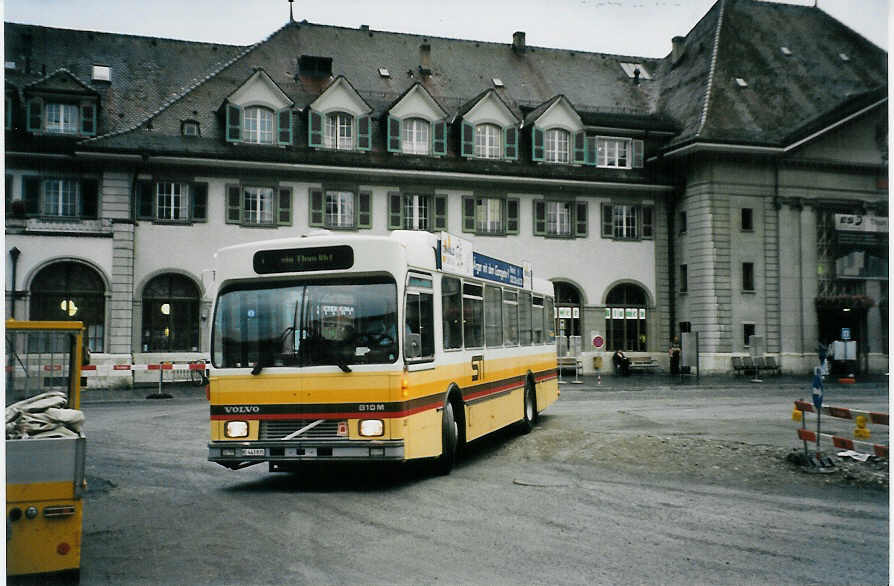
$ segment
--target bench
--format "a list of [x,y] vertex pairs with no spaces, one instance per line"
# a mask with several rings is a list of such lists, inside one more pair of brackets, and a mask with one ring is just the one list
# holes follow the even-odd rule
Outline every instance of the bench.
[[582,361],[574,356],[566,356],[562,357],[557,357],[557,367],[559,370],[568,369],[574,369],[576,374],[582,374]]
[[630,365],[631,371],[647,371],[660,368],[660,364],[652,357],[632,357],[630,360]]

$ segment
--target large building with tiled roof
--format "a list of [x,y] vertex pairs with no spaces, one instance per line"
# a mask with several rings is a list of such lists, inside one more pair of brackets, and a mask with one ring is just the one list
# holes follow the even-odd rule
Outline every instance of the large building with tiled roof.
[[757,353],[772,356],[786,372],[808,372],[817,346],[851,333],[859,354],[849,368],[873,372],[887,367],[887,53],[816,8],[745,0],[719,0],[663,60],[528,46],[521,31],[501,44],[290,21],[259,43],[244,47],[12,24],[5,24],[7,315],[31,319],[81,319],[87,323],[93,360],[99,364],[193,359],[208,355],[210,304],[201,277],[215,250],[226,245],[303,234],[320,229],[385,235],[394,229],[449,231],[496,256],[531,262],[536,275],[554,282],[561,352],[579,356],[588,372],[596,358],[617,349],[652,358],[667,369],[667,348],[680,333],[698,332],[700,371],[732,372],[732,357]]

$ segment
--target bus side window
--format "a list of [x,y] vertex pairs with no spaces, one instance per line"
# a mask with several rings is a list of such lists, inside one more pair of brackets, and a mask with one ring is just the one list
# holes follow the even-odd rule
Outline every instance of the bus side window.
[[543,335],[544,318],[543,303],[543,298],[535,296],[533,299],[532,323],[533,331],[533,344],[541,344],[544,342]]
[[532,301],[530,292],[519,292],[519,331],[520,345],[525,346],[531,345],[532,341]]
[[546,298],[544,307],[546,336],[545,342],[551,344],[555,344],[555,329],[556,317],[554,307],[554,302],[552,298]]
[[462,305],[461,298],[460,283],[458,279],[447,277],[442,278],[442,310],[443,344],[445,349],[453,349],[462,348],[463,344],[462,339]]
[[483,286],[467,282],[463,284],[463,335],[466,348],[479,348],[484,346],[483,325]]
[[502,314],[501,312],[502,300],[500,287],[494,286],[485,286],[485,339],[487,347],[498,347],[503,345],[503,339]]
[[503,294],[503,314],[504,336],[504,344],[513,346],[518,344],[518,315],[517,292],[506,290]]

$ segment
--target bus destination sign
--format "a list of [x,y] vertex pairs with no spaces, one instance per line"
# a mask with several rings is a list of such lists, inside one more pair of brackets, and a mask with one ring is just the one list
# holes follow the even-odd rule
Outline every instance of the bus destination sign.
[[524,274],[524,268],[520,266],[512,264],[474,252],[473,255],[473,276],[480,278],[520,287],[524,287],[525,283]]
[[266,274],[328,270],[339,270],[351,268],[354,262],[353,248],[346,245],[273,250],[264,250],[256,252],[253,258],[253,268],[257,274]]

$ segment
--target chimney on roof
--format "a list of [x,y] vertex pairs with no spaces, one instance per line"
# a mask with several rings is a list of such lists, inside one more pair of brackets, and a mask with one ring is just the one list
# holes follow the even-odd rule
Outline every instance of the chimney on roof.
[[420,45],[420,60],[419,71],[422,76],[430,76],[432,72],[431,67],[431,45],[426,41]]
[[369,31],[369,25],[367,24],[361,24],[360,26],[360,30],[363,31]]
[[684,47],[685,37],[680,36],[676,36],[672,38],[672,45],[671,60],[672,66],[677,64],[681,60],[684,55]]
[[524,53],[526,49],[526,33],[523,31],[517,31],[513,33],[513,41],[512,46],[513,50],[517,53]]

